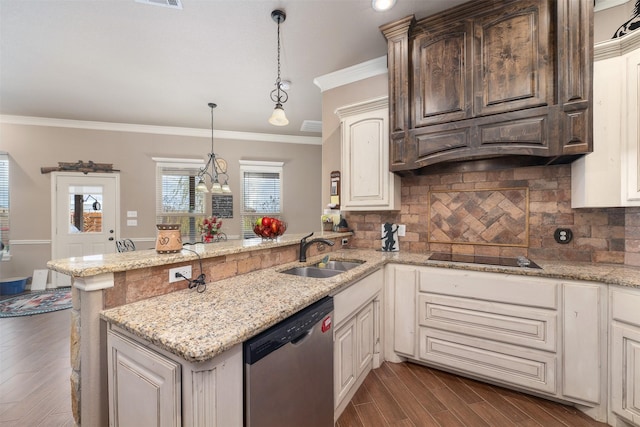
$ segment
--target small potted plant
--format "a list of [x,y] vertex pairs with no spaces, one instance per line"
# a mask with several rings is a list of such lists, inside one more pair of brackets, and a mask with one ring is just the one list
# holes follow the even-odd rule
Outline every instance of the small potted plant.
[[203,243],[209,243],[214,242],[218,237],[222,225],[222,221],[215,216],[211,216],[203,219],[200,229]]

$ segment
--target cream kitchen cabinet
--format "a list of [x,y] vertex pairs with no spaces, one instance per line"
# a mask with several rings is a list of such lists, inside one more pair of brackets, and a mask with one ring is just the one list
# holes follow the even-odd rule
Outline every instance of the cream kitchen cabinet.
[[594,100],[593,115],[594,151],[572,163],[572,207],[607,207],[640,206],[640,170],[639,165],[640,145],[639,122],[640,88],[638,83],[640,79],[640,32],[635,32],[624,37],[596,44],[594,51]]
[[111,426],[118,426],[153,425],[165,427],[182,425],[181,404],[181,375],[180,364],[149,349],[135,341],[122,335],[109,331],[107,338],[109,350],[108,358],[109,382],[109,418]]
[[360,103],[337,108],[336,113],[341,121],[341,192],[340,209],[345,210],[400,210],[400,177],[389,171],[389,129],[388,125],[389,117],[387,96]]
[[218,426],[241,427],[243,423],[243,398],[242,345],[238,345],[208,361],[202,362],[189,362],[142,341],[116,326],[108,325],[107,337],[108,359],[109,417],[111,426]]
[[595,283],[566,281],[506,274],[439,268],[389,265],[386,304],[390,343],[386,345],[385,357],[389,360],[405,358],[520,390],[573,402],[596,419],[606,419],[606,409],[602,403],[606,394],[606,372],[601,367],[606,364],[606,289]]
[[609,424],[616,426],[640,426],[640,310],[640,292],[636,289],[612,287],[610,291],[610,373],[610,405]]
[[338,418],[364,380],[369,371],[380,366],[380,326],[381,322],[380,307],[382,287],[384,278],[382,270],[378,271],[362,279],[334,296],[334,386],[335,420]]
[[418,290],[417,285],[418,270],[415,266],[391,265],[386,267],[385,298],[385,333],[386,337],[384,355],[386,361],[399,362],[408,358],[417,358],[417,308],[416,297]]

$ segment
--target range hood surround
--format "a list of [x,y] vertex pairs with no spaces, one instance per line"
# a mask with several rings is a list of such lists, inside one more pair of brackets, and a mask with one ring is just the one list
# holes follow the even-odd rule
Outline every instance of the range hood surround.
[[475,0],[418,21],[412,16],[379,27],[388,40],[391,170],[401,175],[431,174],[446,171],[482,171],[522,166],[564,164],[592,151],[593,4],[588,0],[566,2],[549,0],[487,1]]

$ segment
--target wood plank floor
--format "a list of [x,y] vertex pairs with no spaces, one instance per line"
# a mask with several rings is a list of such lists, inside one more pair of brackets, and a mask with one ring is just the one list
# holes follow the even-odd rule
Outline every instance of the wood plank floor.
[[58,427],[75,426],[71,410],[70,375],[70,310],[59,311],[32,316],[0,318],[0,427],[28,427],[35,426]]
[[381,367],[369,373],[363,384],[338,420],[336,427],[392,426],[489,427],[515,426],[524,427],[558,427],[607,426],[593,420],[574,408],[468,379],[411,363],[396,364],[385,362]]

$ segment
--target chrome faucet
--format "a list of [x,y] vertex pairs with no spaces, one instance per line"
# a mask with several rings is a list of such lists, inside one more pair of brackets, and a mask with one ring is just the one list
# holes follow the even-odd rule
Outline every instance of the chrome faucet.
[[320,238],[316,238],[309,241],[305,240],[310,237],[314,234],[313,232],[308,235],[302,238],[300,242],[300,249],[299,262],[306,262],[306,254],[308,247],[315,243],[326,244],[330,246],[334,246],[334,242],[326,239]]

